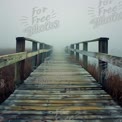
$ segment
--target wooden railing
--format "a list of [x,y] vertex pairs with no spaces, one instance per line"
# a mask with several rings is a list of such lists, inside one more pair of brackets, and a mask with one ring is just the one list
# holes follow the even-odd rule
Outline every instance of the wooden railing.
[[[83,66],[87,71],[88,61],[88,56],[91,57],[98,59],[98,63],[99,73],[98,71],[99,75],[98,73],[99,79],[99,83],[101,83],[104,87],[104,85],[106,74],[104,71],[108,68],[108,63],[110,63],[111,64],[119,67],[122,68],[122,57],[112,56],[113,55],[108,55],[108,42],[109,38],[100,38],[96,39],[82,42],[77,42],[79,43],[72,44],[69,46],[67,46],[65,50],[67,51],[65,52],[69,52],[71,56],[74,56],[76,52],[76,60],[79,61],[79,54],[82,54],[83,56]],[[99,52],[89,52],[88,49],[88,43],[92,42],[96,42],[97,40],[98,44]],[[83,50],[79,50],[80,44],[83,44]]]
[[[21,84],[22,82],[23,84],[24,77],[24,73],[25,59],[32,57],[32,68],[34,69],[43,62],[46,57],[50,56],[50,53],[51,55],[53,49],[52,46],[47,44],[36,41],[29,38],[21,37],[17,37],[16,40],[16,53],[7,55],[4,55],[0,56],[0,68],[2,68],[12,64],[16,64],[15,67],[15,80],[17,85]],[[32,52],[26,52],[25,49],[25,41],[29,41],[32,42]],[[38,43],[39,45],[39,50],[38,47]],[[39,60],[36,59],[38,58]]]

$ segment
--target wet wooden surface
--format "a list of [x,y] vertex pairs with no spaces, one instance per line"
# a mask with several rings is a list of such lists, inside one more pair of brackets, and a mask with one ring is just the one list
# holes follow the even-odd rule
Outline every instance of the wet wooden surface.
[[122,122],[122,108],[115,103],[112,99],[110,95],[109,95],[102,89],[101,85],[97,83],[93,77],[79,65],[67,61],[67,54],[61,54],[57,53],[49,60],[47,60],[41,65],[33,72],[31,74],[18,89],[16,89],[14,93],[0,106],[0,120],[15,122],[59,122],[57,121],[66,122],[118,122]]

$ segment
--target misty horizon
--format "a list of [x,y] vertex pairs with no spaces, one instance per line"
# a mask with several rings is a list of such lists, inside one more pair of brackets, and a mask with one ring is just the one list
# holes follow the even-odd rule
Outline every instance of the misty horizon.
[[[27,1],[21,0],[22,1],[14,0],[12,1],[2,0],[0,6],[1,11],[0,12],[1,18],[0,27],[0,34],[1,32],[0,41],[0,48],[15,48],[16,44],[16,37],[26,37],[46,43],[54,46],[55,49],[63,48],[73,43],[90,40],[95,39],[101,37],[108,37],[109,39],[109,53],[112,54],[121,56],[122,48],[121,50],[122,40],[121,42],[122,37],[121,30],[120,26],[122,25],[122,21],[121,16],[122,11],[120,6],[121,0],[113,1],[115,0],[92,0],[94,1],[86,0],[87,1],[83,2],[80,0],[74,1],[76,0],[66,0],[68,1],[62,0],[57,2],[56,0],[48,1],[50,0],[44,0],[46,1],[40,0],[35,1],[31,0],[25,0]],[[96,46],[93,45],[95,44],[90,44],[89,47],[90,51],[96,51]],[[31,44],[26,44],[31,48]]]

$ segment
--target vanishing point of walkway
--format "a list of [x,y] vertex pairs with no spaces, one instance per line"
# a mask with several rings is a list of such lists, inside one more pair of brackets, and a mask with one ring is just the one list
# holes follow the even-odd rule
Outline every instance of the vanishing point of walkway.
[[65,122],[63,121],[76,122],[122,122],[122,109],[112,100],[111,96],[106,93],[102,88],[100,84],[98,84],[92,76],[79,65],[67,61],[67,55],[64,53],[57,53],[52,56],[52,58],[48,59],[42,64],[33,72],[31,74],[18,89],[16,89],[14,93],[1,105],[0,110],[0,115],[5,121],[14,122],[55,122],[60,121]]

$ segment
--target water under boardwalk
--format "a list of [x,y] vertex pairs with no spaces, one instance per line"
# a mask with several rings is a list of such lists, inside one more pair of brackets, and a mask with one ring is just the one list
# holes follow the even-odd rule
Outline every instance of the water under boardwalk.
[[53,55],[52,59],[47,60],[42,64],[33,72],[31,74],[18,89],[16,89],[14,93],[1,105],[0,110],[1,116],[3,116],[6,121],[9,120],[19,122],[19,120],[23,120],[23,122],[28,122],[36,120],[37,122],[44,121],[42,122],[51,121],[57,121],[64,120],[62,121],[81,122],[103,122],[101,121],[110,122],[118,122],[122,121],[122,109],[112,100],[111,96],[106,93],[102,88],[88,72],[83,69],[80,65],[73,63],[67,61],[67,55],[63,53],[58,53]]

